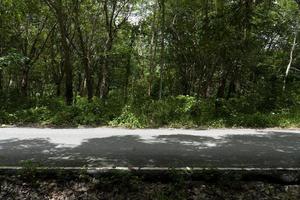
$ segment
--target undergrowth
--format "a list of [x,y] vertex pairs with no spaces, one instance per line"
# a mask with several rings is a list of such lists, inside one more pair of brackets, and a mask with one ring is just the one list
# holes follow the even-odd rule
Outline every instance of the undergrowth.
[[175,97],[171,97],[161,100],[157,100],[145,99],[141,102],[132,100],[127,102],[126,104],[121,102],[116,98],[103,101],[97,98],[88,101],[86,98],[78,97],[72,106],[67,106],[62,99],[55,98],[51,99],[27,100],[21,103],[19,102],[13,105],[2,105],[0,108],[0,124],[26,126],[53,126],[57,127],[86,126],[105,126],[135,128],[163,127],[184,128],[213,128],[236,127],[264,128],[269,127],[296,128],[300,126],[300,107],[296,105],[289,107],[278,107],[271,110],[263,110],[258,106],[246,99],[232,99],[222,102],[220,107],[216,110],[214,101],[210,99],[198,99],[188,96],[179,96]]

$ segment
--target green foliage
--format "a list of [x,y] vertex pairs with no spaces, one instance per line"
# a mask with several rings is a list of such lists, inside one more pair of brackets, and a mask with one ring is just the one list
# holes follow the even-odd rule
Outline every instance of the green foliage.
[[201,110],[199,106],[199,101],[197,101],[195,97],[185,96],[179,96],[177,97],[171,97],[163,100],[155,101],[150,101],[143,104],[144,106],[140,108],[140,114],[146,116],[149,124],[156,126],[161,126],[168,125],[172,123],[176,124],[176,123],[188,124],[200,114]]
[[76,102],[73,106],[68,106],[63,103],[61,105],[61,109],[57,112],[55,114],[50,120],[50,124],[59,125],[87,125],[91,126],[100,125],[104,122],[102,109],[103,107],[101,103],[102,102],[97,99],[93,99],[90,103],[86,98],[77,97]]
[[216,115],[215,106],[211,100],[198,99],[188,96],[180,96],[176,97],[172,97],[162,100],[145,100],[139,104],[128,104],[123,106],[115,99],[110,99],[104,102],[97,98],[89,101],[85,98],[77,97],[73,106],[67,106],[62,99],[42,99],[38,101],[30,101],[21,105],[0,109],[0,124],[34,125],[43,126],[76,126],[80,125],[91,126],[98,126],[107,125],[115,127],[137,128],[156,127],[170,127],[179,128],[183,127],[187,128],[206,127],[218,128],[229,127],[248,127],[252,128],[277,127],[291,127],[295,128],[300,126],[300,107],[296,106],[285,109],[279,108],[275,110],[262,113],[252,105],[261,104],[251,99],[231,99],[227,101],[223,100],[221,109],[217,110],[220,114]]
[[[106,125],[132,128],[155,127],[269,127],[273,126],[292,127],[299,127],[299,104],[300,100],[299,45],[294,48],[292,64],[286,83],[286,91],[282,90],[286,68],[290,58],[292,44],[296,33],[300,34],[299,1],[226,1],[222,0],[206,1],[173,0],[163,1],[77,1],[1,0],[0,5],[0,124],[56,126],[76,126],[80,125],[97,126]],[[105,14],[99,14],[99,10],[103,10]],[[130,15],[131,11],[135,16]]]
[[225,119],[226,126],[231,127],[231,126],[238,127],[246,127],[259,128],[274,127],[278,127],[279,125],[276,119],[277,118],[271,115],[273,114],[265,114],[259,113],[255,113],[253,114],[241,114],[231,118]]
[[119,127],[134,128],[142,128],[146,125],[141,121],[143,121],[142,119],[138,117],[132,112],[130,107],[129,106],[125,106],[123,110],[121,115],[109,123],[109,125],[116,127],[121,126]]
[[11,53],[6,56],[2,57],[0,57],[0,69],[4,67],[4,66],[19,65],[24,64],[27,60],[28,62],[28,58],[20,54],[16,53]]

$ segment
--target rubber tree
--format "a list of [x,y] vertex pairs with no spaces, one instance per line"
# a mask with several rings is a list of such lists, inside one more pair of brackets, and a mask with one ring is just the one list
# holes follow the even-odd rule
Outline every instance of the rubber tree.
[[[287,90],[286,89],[287,80],[291,70],[295,55],[294,56],[296,48],[298,40],[299,40],[300,34],[300,30],[297,30],[300,28],[299,25],[299,19],[296,18],[296,28],[294,37],[292,45],[290,52],[289,60],[285,73],[283,84],[283,91]],[[299,8],[299,12],[297,13],[299,16],[300,12],[300,0],[295,0]]]
[[165,63],[165,20],[166,16],[165,9],[165,0],[160,0],[159,4],[160,8],[161,16],[161,47],[160,64],[160,78],[159,95],[159,99],[162,99],[163,91],[163,81],[164,77]]
[[[33,66],[39,59],[45,48],[48,41],[56,26],[56,24],[47,30],[47,25],[48,21],[46,17],[41,19],[40,24],[38,27],[33,27],[31,26],[29,21],[26,21],[24,27],[25,28],[24,37],[22,48],[22,52],[25,57],[27,58],[21,68],[21,93],[25,98],[28,94],[29,80],[29,72]],[[33,29],[37,29],[37,31],[32,31]]]
[[74,8],[75,16],[74,18],[79,47],[78,50],[82,65],[84,66],[86,85],[88,100],[91,101],[93,97],[93,88],[92,67],[92,62],[91,58],[92,54],[92,49],[93,45],[91,45],[91,42],[93,42],[93,38],[95,33],[94,28],[95,26],[92,21],[92,29],[89,34],[87,32],[82,29],[85,29],[81,25],[81,17],[86,17],[81,15],[84,14],[88,14],[81,9],[83,2],[79,0],[75,0],[74,2],[75,10]]
[[106,39],[104,45],[103,60],[98,81],[98,85],[99,95],[101,99],[106,99],[109,93],[109,78],[110,64],[111,66],[110,60],[110,56],[112,52],[114,43],[118,33],[121,28],[127,21],[131,13],[132,5],[135,2],[132,0],[99,0],[99,4],[102,5],[102,9],[104,14],[104,19],[106,35]]
[[155,1],[154,2],[153,9],[153,13],[151,25],[151,37],[150,48],[150,52],[149,61],[150,59],[149,67],[149,71],[148,88],[148,96],[151,96],[152,94],[153,80],[154,82],[155,74],[154,76],[156,66],[157,64],[157,58],[158,40],[159,25],[158,18],[159,20],[158,11],[158,0],[157,0]]
[[65,4],[69,2],[58,0],[44,0],[50,9],[51,9],[55,16],[58,24],[61,42],[63,59],[64,68],[65,80],[66,85],[65,86],[65,95],[66,103],[70,106],[73,102],[73,68],[71,60],[71,46],[68,37],[68,24],[70,20],[68,20],[68,16],[66,6]]

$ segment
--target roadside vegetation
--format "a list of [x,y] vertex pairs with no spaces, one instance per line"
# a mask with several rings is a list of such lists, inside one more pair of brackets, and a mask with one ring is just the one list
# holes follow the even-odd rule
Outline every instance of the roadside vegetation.
[[77,97],[75,103],[71,106],[67,106],[63,100],[54,98],[36,99],[30,101],[22,102],[16,99],[13,104],[7,103],[5,108],[0,109],[0,124],[6,125],[52,127],[105,126],[133,128],[156,128],[161,127],[184,128],[222,128],[227,127],[264,128],[271,127],[294,128],[300,127],[300,107],[296,105],[284,108],[280,107],[276,109],[269,110],[259,106],[252,102],[247,102],[247,100],[235,99],[222,102],[222,106],[216,114],[215,110],[215,106],[210,99],[198,99],[188,96],[180,96],[176,97],[172,97],[162,100],[156,100],[146,99],[141,102],[139,100],[124,104],[113,98],[104,102],[97,98],[90,101],[82,97]]

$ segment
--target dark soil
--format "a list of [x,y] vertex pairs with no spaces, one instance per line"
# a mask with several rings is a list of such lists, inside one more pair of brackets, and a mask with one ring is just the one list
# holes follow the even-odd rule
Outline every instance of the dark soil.
[[195,200],[211,199],[213,200],[224,199],[233,200],[237,199],[254,200],[272,200],[276,199],[291,200],[300,200],[300,195],[299,172],[269,173],[260,174],[256,173],[234,172],[222,172],[212,171],[193,174],[185,172],[171,172],[157,173],[115,172],[103,174],[88,174],[85,172],[66,172],[62,171],[49,173],[31,169],[12,173],[5,173],[1,172],[0,181],[1,186],[0,197],[1,200],[41,200],[45,199],[50,200],[98,200],[107,199],[120,200],[124,199],[142,200],[151,200],[155,199],[160,200],[180,200],[184,199]]

